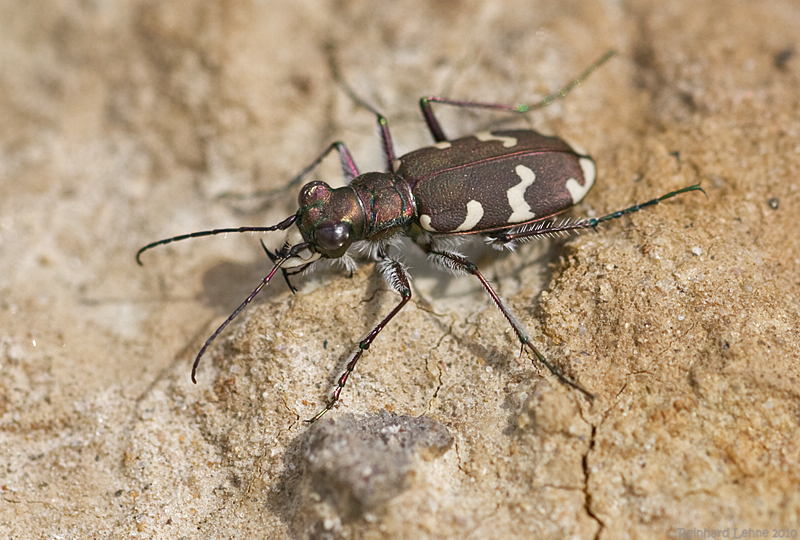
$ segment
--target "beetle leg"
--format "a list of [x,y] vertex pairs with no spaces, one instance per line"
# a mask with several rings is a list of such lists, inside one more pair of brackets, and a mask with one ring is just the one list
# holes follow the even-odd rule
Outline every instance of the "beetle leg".
[[578,230],[590,228],[595,229],[602,223],[630,214],[637,212],[646,207],[656,205],[665,200],[690,191],[699,191],[705,193],[700,184],[695,184],[665,194],[661,196],[606,215],[599,218],[591,218],[574,221],[564,220],[558,223],[551,220],[539,221],[510,230],[490,234],[489,238],[494,242],[504,245],[510,244],[519,240],[525,241],[538,236],[557,236]]
[[352,354],[346,366],[346,370],[339,378],[335,389],[331,397],[323,409],[307,422],[312,423],[318,420],[335,406],[348,379],[362,355],[370,346],[379,333],[406,304],[411,298],[410,280],[406,267],[401,263],[384,255],[380,259],[378,266],[385,280],[402,298],[398,305],[377,325],[371,331],[358,345],[358,349]]
[[299,185],[311,171],[317,167],[333,150],[337,151],[341,165],[342,174],[345,179],[345,183],[348,184],[356,177],[360,174],[356,165],[347,147],[343,142],[338,141],[331,144],[310,164],[284,186],[276,189],[268,190],[259,190],[245,194],[230,192],[226,192],[220,195],[220,198],[240,199],[259,198],[269,198],[277,194],[282,193]]
[[386,172],[392,172],[395,159],[393,144],[386,117],[363,99],[350,87],[341,74],[332,48],[328,50],[329,55],[328,60],[330,69],[333,77],[348,97],[357,105],[371,112],[376,116],[378,125],[381,135],[383,149],[386,165]]
[[432,110],[431,103],[440,103],[465,108],[477,108],[522,113],[526,113],[547,106],[557,99],[562,99],[573,89],[586,79],[592,72],[614,55],[616,51],[610,50],[577,77],[557,91],[532,104],[503,104],[472,101],[454,100],[433,96],[420,98],[420,106],[427,125],[435,141],[440,142],[448,140]]
[[386,172],[392,172],[395,160],[395,154],[393,146],[393,142],[386,117],[365,101],[358,96],[341,78],[339,82],[346,94],[358,105],[373,113],[376,117],[379,130],[381,134],[382,148],[386,163],[385,168]]
[[340,81],[344,90],[351,99],[358,105],[373,113],[376,117],[379,130],[381,134],[382,148],[385,160],[385,171],[389,172],[393,171],[395,160],[395,154],[393,146],[393,142],[389,128],[387,118],[357,95],[342,81]]
[[345,184],[349,184],[352,180],[360,174],[350,153],[344,142],[338,141],[329,145],[316,159],[293,178],[284,186],[276,189],[266,190],[259,190],[245,194],[230,192],[226,192],[220,195],[220,198],[240,199],[261,198],[267,199],[277,194],[282,193],[299,185],[308,175],[315,168],[335,149],[338,153]]
[[460,273],[469,273],[478,278],[485,289],[511,326],[521,343],[523,348],[528,347],[542,364],[561,382],[583,393],[590,401],[594,399],[594,395],[577,383],[570,380],[560,373],[533,344],[532,339],[526,329],[505,304],[488,281],[479,270],[476,265],[460,254],[444,251],[430,250],[428,254],[430,259],[437,264],[447,269]]
[[360,174],[358,169],[346,145],[342,141],[338,141],[331,144],[310,164],[288,183],[287,188],[296,186],[312,171],[335,149],[339,156],[343,176],[348,184]]

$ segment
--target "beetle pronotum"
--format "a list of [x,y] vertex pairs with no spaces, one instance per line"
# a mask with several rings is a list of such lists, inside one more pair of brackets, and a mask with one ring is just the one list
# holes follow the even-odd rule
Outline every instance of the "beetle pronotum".
[[698,183],[599,218],[555,222],[552,218],[582,201],[596,179],[595,161],[586,153],[560,139],[529,130],[488,131],[457,139],[448,139],[432,109],[431,103],[523,113],[545,106],[566,95],[615,53],[610,51],[563,88],[535,103],[510,105],[428,97],[420,99],[420,109],[435,143],[397,158],[386,118],[343,85],[346,92],[360,105],[375,114],[381,136],[387,171],[360,173],[346,145],[335,141],[291,182],[300,182],[335,149],[339,157],[347,186],[334,189],[324,182],[312,181],[301,187],[297,212],[274,226],[214,229],[177,236],[148,244],[136,253],[138,263],[143,252],[160,245],[191,238],[228,233],[287,231],[287,239],[276,253],[267,252],[274,264],[267,276],[206,341],[196,356],[192,369],[193,383],[200,359],[213,341],[281,269],[285,278],[306,269],[321,259],[340,259],[351,270],[355,265],[352,250],[365,247],[389,286],[401,296],[400,302],[358,344],[325,407],[308,421],[313,423],[333,408],[358,361],[374,339],[411,298],[410,278],[405,266],[393,252],[397,236],[407,236],[425,251],[432,263],[458,274],[471,274],[477,278],[507,320],[519,340],[560,381],[593,399],[592,393],[560,373],[534,345],[528,331],[511,312],[476,266],[455,248],[468,235],[479,234],[497,249],[512,248],[517,242],[589,228],[689,191],[702,191]]

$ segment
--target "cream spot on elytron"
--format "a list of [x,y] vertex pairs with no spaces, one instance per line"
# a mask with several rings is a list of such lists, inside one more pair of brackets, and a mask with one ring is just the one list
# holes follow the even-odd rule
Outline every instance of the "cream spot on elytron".
[[431,216],[424,214],[420,214],[419,220],[421,227],[425,230],[432,232],[436,232],[434,228],[431,225]]
[[508,222],[513,223],[517,223],[534,219],[535,215],[526,201],[524,197],[526,189],[533,184],[536,178],[535,173],[529,168],[523,165],[518,165],[515,169],[516,174],[520,177],[521,182],[507,190],[507,196],[509,204],[512,210],[512,214],[508,217]]
[[487,131],[480,132],[473,134],[477,139],[482,142],[494,141],[498,141],[502,142],[504,148],[509,148],[513,147],[517,145],[517,140],[515,137],[505,136],[499,136],[495,135]]
[[596,168],[594,162],[588,158],[580,158],[579,163],[583,172],[584,181],[584,185],[579,184],[576,179],[571,178],[566,181],[566,188],[569,192],[573,201],[573,205],[579,203],[586,195],[593,185],[596,175]]
[[451,147],[452,146],[451,142],[447,141],[442,141],[434,144],[433,147],[437,148],[438,149],[447,149]]
[[474,226],[478,223],[485,213],[482,206],[477,200],[472,200],[467,203],[467,215],[463,223],[452,232],[460,232],[472,230]]

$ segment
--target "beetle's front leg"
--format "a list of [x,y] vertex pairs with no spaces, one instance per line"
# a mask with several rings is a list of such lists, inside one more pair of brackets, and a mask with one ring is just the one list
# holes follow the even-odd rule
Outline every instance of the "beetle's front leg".
[[335,149],[338,154],[343,175],[347,185],[360,174],[358,169],[346,145],[340,140],[329,145],[321,154],[290,181],[287,187],[293,187],[297,185],[312,171]]
[[478,278],[483,286],[509,323],[523,346],[529,348],[541,363],[547,367],[549,371],[563,383],[582,392],[590,401],[594,399],[594,395],[577,383],[568,379],[557,370],[533,344],[532,339],[526,329],[505,304],[488,281],[479,270],[476,265],[460,254],[443,250],[428,249],[429,259],[440,266],[458,273],[469,273]]
[[369,333],[358,345],[358,349],[354,352],[347,363],[346,370],[339,378],[335,389],[330,399],[322,410],[306,422],[311,423],[316,421],[333,408],[338,401],[341,393],[348,379],[362,355],[370,346],[379,333],[406,304],[411,298],[410,280],[406,267],[401,263],[384,255],[379,260],[378,267],[385,280],[391,288],[401,295],[401,300],[397,306],[374,328]]
[[239,199],[262,198],[270,198],[277,194],[282,193],[290,189],[297,187],[334,149],[338,155],[343,176],[345,180],[345,184],[348,184],[359,175],[359,171],[346,145],[342,141],[338,141],[331,144],[316,158],[307,166],[284,186],[279,188],[268,190],[259,190],[246,194],[242,194],[231,192],[226,192],[219,196],[222,198]]

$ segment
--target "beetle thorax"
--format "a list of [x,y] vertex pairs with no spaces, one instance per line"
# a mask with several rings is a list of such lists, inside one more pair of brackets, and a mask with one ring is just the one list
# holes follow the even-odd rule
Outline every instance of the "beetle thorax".
[[382,240],[398,234],[404,233],[411,225],[416,214],[416,205],[408,183],[404,178],[392,173],[372,172],[361,175],[353,180],[350,186],[356,194],[364,210],[365,222],[365,227],[362,239],[367,240]]

